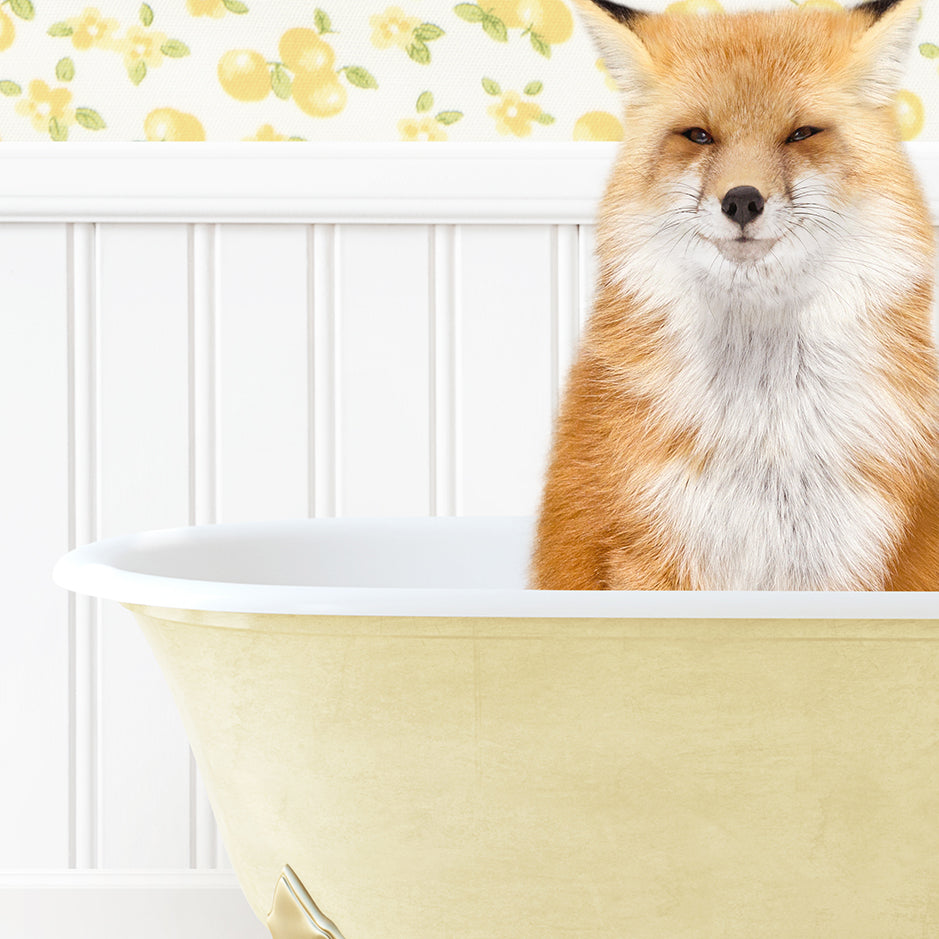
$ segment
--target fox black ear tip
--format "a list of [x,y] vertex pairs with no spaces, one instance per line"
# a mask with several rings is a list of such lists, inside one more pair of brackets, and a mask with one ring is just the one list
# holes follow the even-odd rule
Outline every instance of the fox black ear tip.
[[868,13],[876,20],[889,10],[903,1],[901,0],[866,0],[852,9],[864,11]]
[[606,0],[590,0],[590,3],[606,12],[611,17],[624,25],[629,26],[641,17],[648,15],[646,11],[639,10]]

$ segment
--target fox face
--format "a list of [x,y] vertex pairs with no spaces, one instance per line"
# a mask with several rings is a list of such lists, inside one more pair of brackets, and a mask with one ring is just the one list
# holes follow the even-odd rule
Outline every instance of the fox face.
[[609,276],[652,299],[672,303],[676,293],[696,289],[710,306],[803,306],[823,280],[849,267],[866,279],[865,289],[883,292],[911,275],[906,259],[923,254],[923,218],[899,192],[912,185],[892,106],[918,13],[913,1],[869,3],[848,11],[788,10],[705,16],[645,14],[604,2],[578,1],[581,12],[623,93],[625,136],[601,212],[606,250],[600,252]]

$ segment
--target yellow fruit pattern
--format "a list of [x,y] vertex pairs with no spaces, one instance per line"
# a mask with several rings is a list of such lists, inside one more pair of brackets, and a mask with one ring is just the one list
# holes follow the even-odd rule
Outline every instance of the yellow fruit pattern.
[[149,113],[144,120],[144,132],[147,140],[154,141],[202,141],[206,139],[204,128],[198,119],[194,115],[181,112],[171,108],[159,108]]
[[[676,0],[676,2],[671,3],[666,7],[664,12],[691,15],[703,15],[716,12],[723,12],[723,8],[717,0]],[[820,2],[833,2],[833,0],[820,0]],[[808,2],[818,2],[818,0],[808,0]]]
[[[615,143],[623,138],[623,104],[619,90],[579,19],[572,0],[207,0],[0,0],[0,140],[65,142],[93,140],[282,142],[330,140],[405,141],[415,143],[475,141],[519,142],[566,141]],[[894,106],[898,136],[905,141],[931,139],[939,130],[939,98],[931,91],[939,78],[939,5],[924,4],[915,50]],[[637,0],[636,7],[681,17],[792,5],[806,10],[837,10],[857,4],[857,0]]]
[[534,50],[546,58],[550,58],[553,45],[566,42],[573,35],[574,25],[572,12],[563,0],[480,0],[480,3],[459,3],[453,11],[466,22],[480,24],[484,32],[493,40],[504,43],[509,41],[509,29],[522,28],[521,38],[526,38]]
[[[796,4],[801,8],[821,10],[838,10],[843,9],[844,5],[836,0],[802,0]],[[796,3],[796,0],[791,1]]]
[[315,28],[297,27],[286,30],[280,37],[278,44],[279,60],[269,61],[260,52],[250,49],[232,49],[222,55],[217,68],[219,84],[227,94],[239,101],[254,102],[263,100],[271,93],[283,100],[291,99],[304,114],[318,118],[329,118],[340,114],[346,108],[348,93],[344,78],[350,85],[364,89],[378,89],[378,83],[369,71],[359,65],[345,65],[335,69],[336,52],[323,36],[335,32],[329,13],[317,8],[314,17]]
[[906,140],[911,140],[918,136],[923,129],[925,118],[925,111],[923,103],[920,97],[909,90],[902,89],[898,92],[895,102],[895,112],[900,133],[901,139]]
[[228,13],[243,14],[249,12],[248,6],[238,0],[186,0],[187,11],[193,16],[206,16],[218,19],[222,18]]
[[592,111],[582,115],[575,123],[573,131],[573,139],[583,141],[619,141],[623,139],[624,128],[619,119],[609,112],[603,111]]

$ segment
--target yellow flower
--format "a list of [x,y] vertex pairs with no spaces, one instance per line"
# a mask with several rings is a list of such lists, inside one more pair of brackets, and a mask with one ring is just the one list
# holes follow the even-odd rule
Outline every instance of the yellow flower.
[[256,134],[252,137],[247,137],[243,140],[250,141],[283,141],[287,139],[285,135],[277,133],[271,124],[265,124],[259,128]]
[[388,7],[383,14],[377,14],[370,17],[369,22],[373,29],[371,40],[375,48],[384,49],[394,45],[404,48],[409,44],[413,30],[421,21],[417,18],[408,17],[400,7]]
[[116,19],[103,17],[98,9],[89,7],[79,16],[68,21],[73,30],[71,38],[75,48],[85,50],[95,46],[109,48],[113,41],[113,35],[119,24]]
[[488,114],[495,119],[498,132],[504,135],[512,134],[519,137],[529,136],[532,130],[531,125],[541,113],[541,108],[532,102],[523,100],[518,92],[508,91],[503,94],[499,102],[490,106],[487,110]]
[[401,141],[443,141],[448,139],[446,132],[440,123],[428,117],[420,118],[406,118],[399,121],[398,128]]
[[226,9],[222,0],[187,0],[187,9],[192,16],[210,16],[214,18],[220,18],[225,15]]
[[66,88],[51,89],[44,81],[36,79],[29,83],[28,97],[20,99],[15,106],[18,114],[29,117],[34,128],[39,132],[48,133],[50,120],[54,118],[63,126],[69,126],[75,122],[75,110],[68,107],[72,99],[72,93]]
[[124,55],[125,66],[130,70],[139,62],[143,61],[148,69],[161,65],[164,57],[160,47],[167,41],[167,34],[136,26],[128,28],[123,38],[114,42],[111,47]]

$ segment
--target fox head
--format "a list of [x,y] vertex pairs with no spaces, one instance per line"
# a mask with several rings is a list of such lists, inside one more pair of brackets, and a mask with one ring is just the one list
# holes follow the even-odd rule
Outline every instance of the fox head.
[[881,292],[910,275],[910,259],[930,255],[932,233],[923,201],[902,147],[893,104],[919,17],[918,0],[871,0],[849,10],[795,9],[700,16],[641,12],[603,0],[574,1],[622,94],[625,134],[600,215],[600,261],[608,277],[655,301],[697,285],[716,302],[732,295],[736,302],[805,299],[823,279],[839,272],[859,275],[862,293]]

